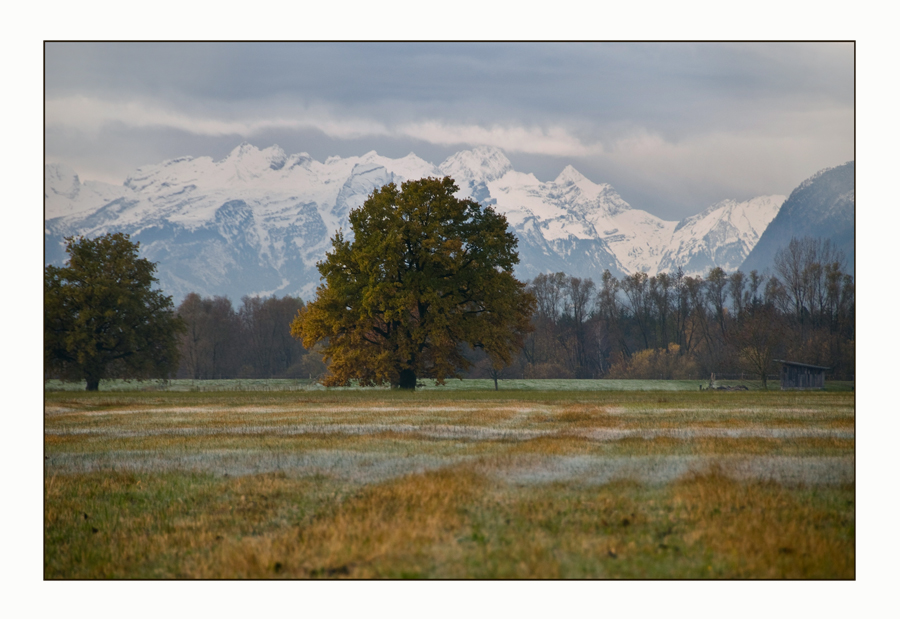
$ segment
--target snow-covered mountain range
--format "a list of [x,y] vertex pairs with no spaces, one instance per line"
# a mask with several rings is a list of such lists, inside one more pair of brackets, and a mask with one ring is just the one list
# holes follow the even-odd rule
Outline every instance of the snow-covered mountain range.
[[342,226],[347,233],[347,216],[375,189],[390,182],[449,175],[460,185],[459,197],[470,197],[505,214],[519,241],[520,264],[516,276],[527,280],[542,272],[560,271],[598,280],[606,268],[619,277],[642,270],[650,274],[682,268],[687,274],[706,274],[713,265],[731,271],[739,268],[785,200],[785,196],[763,196],[744,202],[726,200],[680,222],[666,221],[628,205],[609,184],[595,184],[569,165],[550,183],[514,170],[502,150],[484,147],[458,152],[437,166],[411,154],[395,160],[371,152],[359,157],[332,157],[321,163],[304,153],[288,155],[276,145],[262,150],[244,142],[219,162],[207,157],[185,157],[138,169],[120,186],[91,181],[82,183],[74,170],[58,163],[45,166],[45,262],[56,265],[65,262],[64,236],[76,235],[94,236],[114,231],[128,233],[141,244],[143,256],[159,263],[158,275],[162,289],[178,303],[188,292],[228,296],[235,301],[244,295],[293,294],[309,300],[320,280],[314,264],[325,256],[333,233]]

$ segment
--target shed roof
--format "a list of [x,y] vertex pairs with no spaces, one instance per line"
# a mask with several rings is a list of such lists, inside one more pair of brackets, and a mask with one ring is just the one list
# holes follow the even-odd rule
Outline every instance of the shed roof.
[[807,364],[791,361],[781,360],[777,359],[773,359],[773,361],[788,365],[807,368],[827,371],[831,369],[830,367],[826,367]]

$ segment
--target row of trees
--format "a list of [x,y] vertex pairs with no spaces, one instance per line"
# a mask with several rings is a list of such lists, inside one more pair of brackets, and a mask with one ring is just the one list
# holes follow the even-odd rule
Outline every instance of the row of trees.
[[763,377],[777,369],[772,360],[781,357],[830,368],[833,377],[848,378],[854,376],[855,288],[853,277],[844,272],[845,258],[825,239],[795,239],[775,256],[774,273],[765,276],[753,271],[728,273],[713,267],[705,278],[663,273],[653,276],[638,272],[620,280],[605,271],[600,283],[559,273],[538,275],[528,286],[535,299],[534,331],[527,339],[521,356],[508,372],[537,377],[697,378],[714,373],[751,373]]
[[[560,273],[539,275],[526,285],[535,302],[532,327],[518,356],[502,368],[483,353],[461,345],[459,353],[471,363],[463,374],[470,377],[589,378],[700,378],[712,374],[752,374],[762,378],[778,369],[772,359],[785,358],[832,368],[831,375],[838,378],[854,377],[855,298],[853,277],[843,272],[843,259],[825,240],[797,239],[775,257],[775,273],[766,277],[712,268],[705,278],[663,273],[653,276],[638,272],[620,280],[605,272],[600,283]],[[319,354],[310,354],[290,333],[290,325],[304,305],[300,299],[244,297],[238,310],[226,297],[202,298],[192,292],[176,310],[187,326],[179,342],[181,361],[178,377],[199,379],[245,377],[321,377],[327,370]]]
[[[590,278],[579,278],[560,273],[538,275],[526,287],[534,297],[533,330],[525,339],[520,354],[504,367],[491,362],[487,355],[461,347],[460,353],[472,363],[463,374],[474,377],[587,378],[698,378],[712,374],[750,374],[762,378],[777,370],[772,359],[785,358],[832,368],[831,376],[850,379],[854,373],[855,298],[853,277],[843,272],[843,258],[826,240],[796,239],[776,256],[774,273],[765,277],[754,271],[728,273],[713,267],[705,278],[663,273],[653,276],[640,272],[618,280],[607,271],[598,285]],[[244,297],[238,310],[226,297],[202,298],[192,292],[176,310],[187,326],[181,337],[179,377],[201,379],[243,377],[319,377],[326,369],[319,354],[310,354],[290,333],[290,325],[304,305],[301,299]]]
[[277,298],[243,297],[241,306],[235,310],[230,299],[220,296],[203,298],[195,293],[189,293],[177,308],[177,314],[187,327],[179,340],[180,365],[176,376],[180,378],[203,379],[244,378],[291,378],[319,376],[325,369],[319,356],[308,352],[290,333],[290,323],[304,306],[302,300],[288,296]]

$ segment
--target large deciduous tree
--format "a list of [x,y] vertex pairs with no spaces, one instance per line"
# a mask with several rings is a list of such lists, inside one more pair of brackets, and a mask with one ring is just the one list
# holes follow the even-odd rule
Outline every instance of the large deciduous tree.
[[131,242],[128,235],[116,233],[92,239],[67,237],[68,264],[64,267],[46,266],[44,277],[44,346],[46,371],[66,378],[86,380],[87,391],[97,391],[101,378],[112,376],[131,378],[167,377],[178,368],[178,333],[183,330],[183,323],[175,314],[171,298],[152,288],[156,264],[138,257],[139,244]]
[[418,378],[431,377],[440,383],[472,365],[464,355],[463,344],[485,351],[496,369],[511,363],[529,329],[535,301],[511,272],[518,261],[517,240],[509,230],[504,216],[471,200],[453,197],[458,188],[450,177],[406,181],[399,189],[393,182],[376,191],[348,217],[354,238],[348,240],[340,230],[332,240],[332,249],[318,266],[324,282],[317,290],[317,298],[300,311],[292,324],[292,334],[310,348],[319,344],[330,369],[325,385],[344,385],[355,379],[362,385],[389,384],[394,388],[414,389]]

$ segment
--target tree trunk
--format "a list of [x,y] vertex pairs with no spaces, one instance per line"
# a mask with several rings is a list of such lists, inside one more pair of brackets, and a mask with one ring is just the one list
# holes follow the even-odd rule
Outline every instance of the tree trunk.
[[416,387],[417,377],[414,371],[410,369],[403,369],[400,373],[398,384],[398,389],[411,390],[415,390]]
[[98,391],[99,387],[100,377],[88,377],[86,380],[86,391]]

